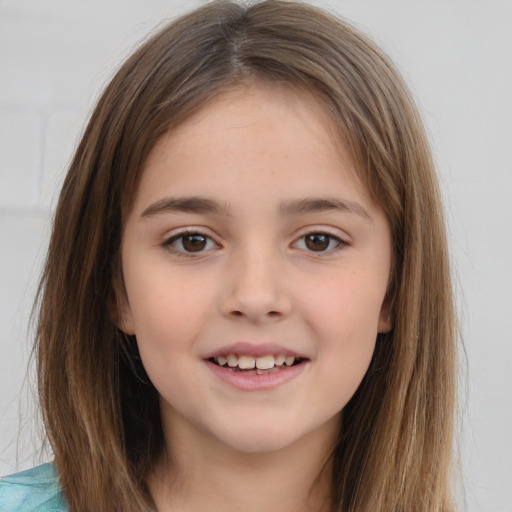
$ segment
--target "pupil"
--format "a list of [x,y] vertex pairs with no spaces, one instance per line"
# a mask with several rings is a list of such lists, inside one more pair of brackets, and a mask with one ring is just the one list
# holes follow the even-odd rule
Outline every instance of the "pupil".
[[183,237],[182,241],[182,245],[184,249],[188,252],[196,252],[200,251],[204,249],[206,245],[206,237],[201,235],[188,235]]
[[323,234],[312,234],[306,236],[305,242],[308,249],[315,251],[322,251],[328,248],[330,240],[329,235]]

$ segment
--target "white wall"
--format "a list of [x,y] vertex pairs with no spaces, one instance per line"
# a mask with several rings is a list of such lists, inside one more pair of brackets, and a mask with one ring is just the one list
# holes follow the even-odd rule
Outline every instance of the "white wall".
[[[468,357],[467,374],[461,380],[469,386],[462,400],[464,415],[462,453],[468,512],[512,512],[512,343],[508,324],[512,311],[512,0],[338,0],[314,2],[336,10],[372,35],[395,59],[416,94],[431,135],[447,204],[454,264],[458,279],[462,334]],[[57,188],[85,120],[98,93],[122,57],[156,24],[202,2],[169,0],[0,0],[0,350],[0,475],[16,469],[16,441],[19,425],[18,407],[29,351],[29,338],[25,329],[48,234],[50,213]],[[19,467],[28,467],[35,461],[30,443],[31,421],[22,422]]]

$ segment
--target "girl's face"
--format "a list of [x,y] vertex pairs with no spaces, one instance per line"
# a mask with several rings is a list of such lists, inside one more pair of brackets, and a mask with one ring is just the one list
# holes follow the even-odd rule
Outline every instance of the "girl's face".
[[340,413],[359,385],[369,365],[378,333],[391,329],[385,298],[391,263],[390,227],[381,209],[372,202],[358,179],[346,149],[334,141],[335,128],[325,109],[309,94],[278,86],[260,83],[233,88],[219,97],[157,142],[144,166],[142,177],[123,232],[122,259],[126,298],[119,314],[121,330],[136,335],[144,367],[160,395],[164,429],[172,444],[190,436],[244,452],[273,451],[313,437],[332,440],[337,430]]

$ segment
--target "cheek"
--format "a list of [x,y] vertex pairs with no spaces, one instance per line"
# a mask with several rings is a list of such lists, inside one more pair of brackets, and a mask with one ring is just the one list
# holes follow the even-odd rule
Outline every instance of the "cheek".
[[341,371],[346,378],[352,376],[357,380],[365,373],[374,351],[377,334],[377,326],[380,307],[353,295],[342,294],[337,302],[331,301],[318,314],[318,329],[322,331],[320,337],[319,350],[329,357],[330,366],[337,372]]
[[346,404],[358,387],[367,370],[374,352],[378,329],[379,316],[384,295],[386,283],[375,286],[376,281],[370,276],[366,279],[361,279],[361,275],[355,274],[331,283],[323,289],[321,293],[317,293],[311,302],[312,306],[309,317],[309,328],[313,330],[318,340],[318,355],[322,376],[326,389],[336,389],[338,405],[340,409]]
[[378,330],[378,324],[387,285],[387,281],[362,270],[353,272],[339,278],[333,278],[310,288],[313,292],[308,300],[311,308],[310,320],[319,328],[325,330],[329,338],[349,341],[353,339],[362,342],[368,339],[374,341]]
[[179,401],[182,393],[182,383],[193,377],[195,369],[193,362],[198,351],[196,348],[203,319],[201,313],[201,296],[193,292],[187,287],[183,289],[178,286],[163,286],[155,282],[154,286],[146,287],[152,292],[137,296],[137,302],[134,307],[135,333],[142,362],[149,377],[161,396],[170,402]]
[[204,314],[212,308],[206,307],[210,299],[206,288],[198,289],[195,282],[159,270],[154,266],[151,271],[146,272],[135,279],[127,280],[131,284],[127,290],[130,301],[130,307],[133,319],[134,330],[138,340],[141,352],[148,352],[156,350],[162,353],[172,349],[189,348],[195,338],[195,334],[204,320]]

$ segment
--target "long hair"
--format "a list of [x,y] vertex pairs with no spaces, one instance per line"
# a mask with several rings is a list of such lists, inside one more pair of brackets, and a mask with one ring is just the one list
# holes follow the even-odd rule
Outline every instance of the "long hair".
[[138,182],[141,167],[158,138],[198,110],[217,95],[239,82],[262,80],[302,88],[315,95],[328,109],[357,165],[357,173],[375,202],[383,209],[390,224],[393,238],[392,270],[388,292],[394,326],[390,333],[379,335],[372,362],[357,392],[344,409],[338,443],[333,449],[333,511],[410,512],[444,512],[453,510],[451,486],[456,354],[455,323],[444,222],[431,153],[417,109],[394,66],[371,41],[342,20],[303,3],[272,0],[243,5],[229,1],[215,1],[177,19],[146,42],[123,64],[100,98],[73,159],[58,202],[48,254],[40,287],[37,340],[39,391],[45,425],[63,489],[72,511],[150,511],[151,501],[144,479],[164,444],[158,397],[141,364],[135,340],[116,328],[116,298],[122,289],[120,247],[123,222]]

